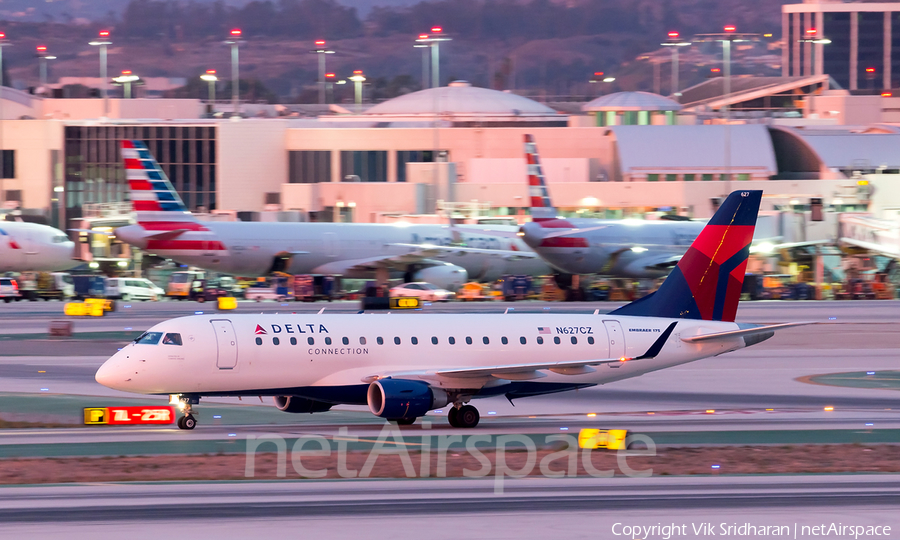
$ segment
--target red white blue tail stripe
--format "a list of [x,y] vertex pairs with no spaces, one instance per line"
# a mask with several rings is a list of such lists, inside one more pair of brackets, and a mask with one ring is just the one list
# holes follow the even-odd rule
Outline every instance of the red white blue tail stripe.
[[187,209],[176,192],[165,174],[142,141],[122,141],[122,153],[134,211],[139,212],[176,212],[187,213]]
[[146,233],[143,238],[142,247],[150,252],[175,258],[179,255],[202,254],[225,250],[224,246],[212,231],[196,219],[187,209],[164,172],[143,142],[134,140],[123,140],[121,150],[133,208],[137,223]]
[[531,134],[525,134],[525,151],[527,166],[528,181],[532,215],[534,221],[539,221],[552,220],[556,218],[556,210],[551,203],[534,138]]

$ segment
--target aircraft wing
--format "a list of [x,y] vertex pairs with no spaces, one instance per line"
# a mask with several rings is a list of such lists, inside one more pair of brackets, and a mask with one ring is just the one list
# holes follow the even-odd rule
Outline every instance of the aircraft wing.
[[900,249],[886,244],[881,244],[874,242],[869,242],[849,237],[841,237],[840,242],[844,244],[848,244],[887,256],[892,257],[900,257]]
[[719,332],[695,336],[681,337],[682,341],[689,343],[694,343],[718,340],[768,333],[778,329],[814,324],[817,322],[795,322],[793,323],[783,323],[771,325],[758,326],[731,331]]
[[[370,271],[382,268],[393,270],[405,271],[409,264],[423,264],[436,265],[441,263],[434,261],[429,261],[429,256],[422,250],[403,254],[379,256],[361,259],[336,261],[322,265],[314,269],[313,273],[324,274],[347,274],[353,271]],[[422,246],[414,244],[409,245],[422,248]],[[482,250],[489,252],[493,250]],[[436,256],[432,253],[431,257]]]
[[387,245],[416,249],[405,256],[414,255],[426,258],[439,257],[451,254],[461,255],[470,254],[476,254],[493,255],[512,260],[523,259],[538,259],[539,257],[536,253],[529,251],[503,250],[472,248],[464,246],[421,244],[392,243]]

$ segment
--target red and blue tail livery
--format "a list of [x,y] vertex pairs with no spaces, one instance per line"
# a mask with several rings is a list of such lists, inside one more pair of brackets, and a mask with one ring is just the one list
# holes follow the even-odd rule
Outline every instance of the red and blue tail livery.
[[122,156],[130,191],[133,207],[136,212],[187,212],[186,208],[165,174],[144,144],[140,141],[124,140],[122,144]]
[[654,293],[611,312],[618,315],[649,316],[724,321],[734,322],[736,314],[762,194],[761,190],[733,191],[698,236],[659,289]]
[[551,202],[549,196],[534,138],[530,133],[524,136],[525,142],[525,151],[528,179],[529,191],[533,220],[538,221],[552,220],[556,218],[556,211]]

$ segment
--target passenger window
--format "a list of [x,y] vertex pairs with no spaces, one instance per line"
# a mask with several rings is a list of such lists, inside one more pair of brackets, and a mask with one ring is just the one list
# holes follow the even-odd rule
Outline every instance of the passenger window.
[[297,341],[296,337],[291,337],[290,340],[291,345],[297,345]]
[[577,337],[573,336],[571,338],[571,343],[574,344],[572,345],[577,344]]
[[524,345],[528,342],[527,341],[525,337],[520,337],[520,344]]
[[544,339],[540,336],[536,337],[538,345],[539,344],[543,344]]
[[554,343],[556,344],[560,344],[561,342],[560,338],[557,336],[558,337],[554,337]]
[[400,345],[401,343],[401,339],[399,337],[395,337],[394,340],[395,345]]
[[262,345],[262,338],[258,337],[254,339],[257,345]]
[[470,337],[466,337],[466,343],[470,345],[473,343],[472,338]]
[[417,337],[412,337],[411,339],[411,343],[414,345],[416,345],[418,344],[418,340]]
[[332,343],[332,341],[330,337],[326,337],[325,340],[325,345],[331,345]]
[[146,332],[138,337],[135,341],[136,344],[145,344],[154,345],[158,344],[163,334],[162,332]]
[[345,345],[349,345],[349,339],[347,337],[343,337],[342,340],[342,344]]
[[279,345],[280,343],[280,341],[278,337],[273,337],[273,344],[275,345]]
[[453,337],[449,337],[448,340],[449,344],[454,345],[455,343],[455,338]]
[[376,340],[377,344],[382,345],[384,344],[384,341],[382,337],[377,337]]
[[431,339],[432,344],[437,345],[438,343],[438,338],[433,336]]
[[308,337],[307,341],[309,345],[314,345],[315,341],[313,337]]
[[360,337],[359,340],[360,345],[366,345],[366,338],[364,337]]
[[167,333],[163,340],[163,344],[175,345],[182,346],[182,338],[180,333]]
[[489,339],[486,335],[484,338],[483,336],[483,343],[487,345],[488,343],[489,345]]
[[509,344],[508,343],[508,340],[505,336],[501,338],[501,343],[505,345]]
[[592,345],[595,343],[594,338],[590,336],[588,338],[588,343]]

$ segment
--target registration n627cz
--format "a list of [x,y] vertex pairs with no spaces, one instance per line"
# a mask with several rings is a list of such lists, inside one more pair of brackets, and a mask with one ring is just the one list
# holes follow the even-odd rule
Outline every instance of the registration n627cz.
[[592,327],[574,326],[570,326],[568,327],[556,327],[556,334],[593,334]]

